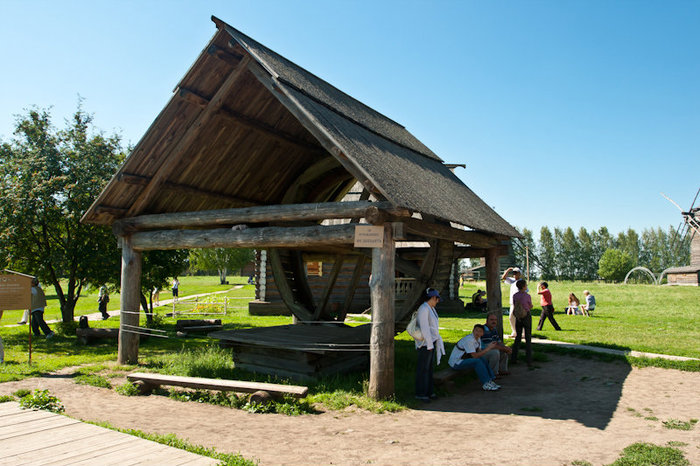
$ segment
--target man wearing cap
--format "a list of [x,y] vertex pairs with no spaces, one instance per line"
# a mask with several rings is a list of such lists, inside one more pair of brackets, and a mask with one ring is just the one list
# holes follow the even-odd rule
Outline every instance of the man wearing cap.
[[[504,271],[501,280],[508,285],[510,285],[509,310],[509,320],[511,327],[511,331],[510,338],[515,338],[516,334],[515,329],[516,319],[513,313],[514,310],[513,297],[518,291],[516,283],[522,276],[521,269],[517,267],[510,267]],[[508,275],[512,273],[512,278]]]

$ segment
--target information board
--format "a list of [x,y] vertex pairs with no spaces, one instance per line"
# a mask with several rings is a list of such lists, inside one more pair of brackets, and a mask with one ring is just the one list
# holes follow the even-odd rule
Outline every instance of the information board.
[[0,310],[16,310],[29,309],[31,302],[31,283],[32,277],[24,275],[12,274],[0,274]]
[[362,225],[357,225],[355,228],[354,247],[363,248],[377,248],[383,246],[384,226]]

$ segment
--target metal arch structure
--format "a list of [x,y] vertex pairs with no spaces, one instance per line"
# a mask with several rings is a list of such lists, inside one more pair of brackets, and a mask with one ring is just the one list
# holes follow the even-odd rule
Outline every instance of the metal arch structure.
[[663,284],[662,283],[663,278],[664,278],[669,270],[676,267],[670,267],[668,268],[663,270],[660,274],[658,278],[657,283],[659,285]]
[[652,279],[653,284],[659,284],[660,280],[657,281],[657,279],[654,274],[654,273],[649,270],[648,268],[641,266],[637,266],[630,270],[625,277],[624,282],[625,286],[626,285],[629,277],[634,271],[640,270],[646,272]]

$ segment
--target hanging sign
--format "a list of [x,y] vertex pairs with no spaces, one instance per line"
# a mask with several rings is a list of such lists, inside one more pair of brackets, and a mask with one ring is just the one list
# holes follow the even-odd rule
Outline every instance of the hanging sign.
[[31,283],[32,277],[27,275],[19,274],[0,274],[0,310],[14,310],[29,309],[31,305]]
[[383,246],[384,228],[383,226],[364,225],[357,225],[355,228],[354,247],[359,248],[377,248]]

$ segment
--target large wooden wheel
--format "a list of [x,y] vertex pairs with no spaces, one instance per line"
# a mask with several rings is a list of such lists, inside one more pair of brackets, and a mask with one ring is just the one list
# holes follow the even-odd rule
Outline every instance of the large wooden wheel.
[[[309,285],[301,250],[281,249],[269,249],[268,254],[273,275],[282,300],[299,321],[315,323],[338,320],[342,321],[349,309],[351,301],[369,257],[361,255],[352,250],[336,252],[334,264],[322,295],[314,298]],[[411,313],[420,305],[423,292],[427,287],[437,288],[444,294],[452,268],[454,257],[454,245],[453,241],[431,240],[429,248],[420,259],[406,260],[396,257],[396,268],[406,276],[415,279],[414,287],[401,306],[396,308],[395,316],[397,331],[403,331]],[[355,182],[354,178],[345,171],[335,159],[325,158],[310,167],[298,177],[297,182],[286,192],[282,203],[322,202],[339,201],[350,189]],[[336,279],[344,262],[351,253],[358,258],[346,295],[345,304],[336,316],[330,314],[328,307],[328,299],[336,283]],[[366,199],[370,196],[366,190],[361,198]]]

